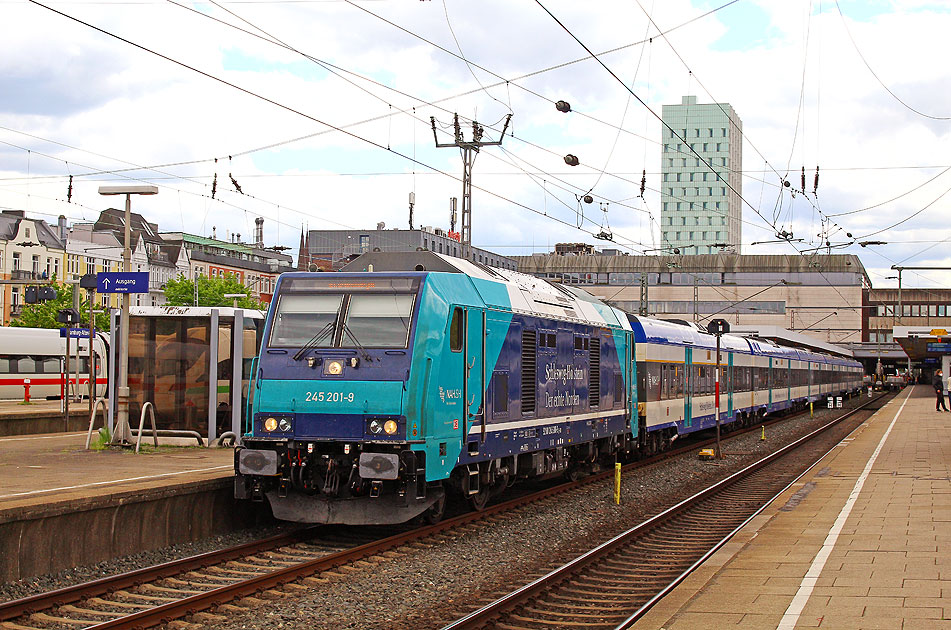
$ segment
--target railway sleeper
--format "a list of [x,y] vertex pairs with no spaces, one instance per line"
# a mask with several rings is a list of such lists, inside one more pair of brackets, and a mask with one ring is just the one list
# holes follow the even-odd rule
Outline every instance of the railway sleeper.
[[[574,589],[575,585],[594,589],[595,592],[605,590],[617,593],[636,593],[638,589],[635,585],[619,585],[609,580],[590,578],[585,575],[575,580],[571,588]],[[615,580],[618,578],[615,575]]]
[[152,595],[148,595],[141,593],[131,592],[123,590],[115,591],[114,595],[120,597],[127,599],[134,599],[143,600],[147,602],[160,604],[175,601],[177,598]]
[[[629,605],[635,598],[625,595],[619,595],[617,599],[609,599],[601,597],[594,597],[590,595],[570,595],[565,593],[553,592],[547,595],[547,600],[550,605],[571,605],[571,602],[590,602],[595,604],[610,605],[618,604],[623,605]],[[654,593],[657,589],[644,588],[644,594]],[[564,600],[565,604],[558,604],[558,600]]]
[[[631,571],[633,570],[617,571],[606,570],[603,568],[599,568],[590,567],[585,569],[582,575],[590,579],[604,580],[608,582],[617,581],[619,577],[627,577],[632,578],[636,576],[639,577],[645,575],[645,571]],[[680,567],[670,567],[669,572],[675,572],[681,569],[683,565]],[[657,575],[661,572],[655,570],[651,572],[651,575]]]
[[223,567],[211,567],[204,569],[210,573],[209,578],[233,581],[240,581],[245,578],[236,576],[254,577],[270,572],[265,570],[257,571],[234,569],[222,566]]
[[508,618],[509,622],[515,622],[533,624],[540,628],[548,629],[552,627],[553,623],[557,623],[559,627],[574,627],[591,629],[591,621],[574,621],[569,618],[547,619],[532,618],[515,613],[509,613]]
[[128,615],[124,612],[106,611],[84,608],[69,604],[58,607],[60,611],[81,615],[96,615],[113,618],[118,618],[126,616]]
[[31,620],[47,623],[53,623],[74,626],[91,626],[102,622],[102,619],[75,619],[56,616],[41,612],[30,614]]
[[5,630],[42,630],[34,626],[25,626],[11,622],[0,622],[0,629]]
[[525,605],[523,608],[526,612],[530,612],[548,620],[556,621],[560,622],[566,620],[578,620],[587,619],[589,623],[593,621],[602,622],[608,619],[618,618],[623,616],[620,612],[613,614],[607,612],[600,608],[594,608],[587,610],[583,607],[576,607],[571,611],[562,612],[538,607]]
[[601,599],[597,600],[587,597],[579,598],[568,601],[557,601],[547,593],[543,605],[555,609],[559,609],[576,610],[581,609],[614,610],[621,608],[628,609],[631,605],[632,600],[628,598],[615,600],[605,600]]
[[87,600],[88,603],[103,606],[108,606],[131,610],[146,610],[154,606],[151,604],[137,604],[118,601],[108,600],[98,597],[92,597]]
[[169,601],[183,598],[189,595],[199,594],[205,592],[203,590],[176,588],[150,584],[146,584],[139,587],[146,590],[151,590],[159,592],[174,594],[179,596]]
[[[602,560],[596,565],[600,568],[609,568],[621,573],[626,573],[641,572],[647,570],[656,570],[661,563],[640,557],[632,558],[630,560],[613,557],[614,558]],[[667,562],[666,566],[673,566],[679,563],[675,562]]]

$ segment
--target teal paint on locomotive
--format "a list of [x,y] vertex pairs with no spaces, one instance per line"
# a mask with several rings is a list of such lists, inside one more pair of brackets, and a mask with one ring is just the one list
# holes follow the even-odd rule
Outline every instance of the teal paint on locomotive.
[[267,380],[261,382],[255,397],[255,409],[272,410],[278,409],[295,413],[313,413],[339,415],[401,415],[403,403],[402,394],[403,382],[349,380],[345,381],[315,380]]
[[[505,285],[476,280],[462,274],[433,272],[428,275],[420,294],[421,301],[405,406],[410,438],[416,422],[423,444],[412,444],[412,450],[425,452],[427,482],[447,479],[458,462],[465,440],[463,432],[468,425],[469,401],[463,400],[466,374],[466,346],[455,352],[450,347],[450,328],[453,311],[457,307],[468,311],[470,319],[477,314],[479,322],[487,307],[484,296],[488,296],[500,307],[509,302]],[[485,370],[489,375],[496,364],[512,318],[511,314],[492,310],[492,324],[485,338]],[[484,400],[490,379],[482,377],[480,385],[481,395],[474,396],[470,392],[470,401]]]

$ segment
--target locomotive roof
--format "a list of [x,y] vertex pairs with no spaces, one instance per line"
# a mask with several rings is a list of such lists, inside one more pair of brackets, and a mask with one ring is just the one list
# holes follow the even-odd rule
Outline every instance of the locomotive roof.
[[472,278],[477,291],[481,282],[502,283],[506,289],[509,304],[500,304],[493,292],[479,291],[487,305],[559,319],[581,322],[599,326],[608,326],[630,330],[631,326],[623,312],[602,302],[597,298],[581,290],[550,282],[541,278],[511,270],[485,266],[468,260],[441,254],[435,254],[443,261]]

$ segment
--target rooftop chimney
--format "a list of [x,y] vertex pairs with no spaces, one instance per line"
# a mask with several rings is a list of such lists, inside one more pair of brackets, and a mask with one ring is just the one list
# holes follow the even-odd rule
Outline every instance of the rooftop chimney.
[[59,215],[57,225],[60,239],[65,242],[68,236],[67,221],[66,217],[63,215]]
[[264,245],[263,240],[263,231],[264,217],[257,217],[255,220],[254,245],[257,248],[263,248]]

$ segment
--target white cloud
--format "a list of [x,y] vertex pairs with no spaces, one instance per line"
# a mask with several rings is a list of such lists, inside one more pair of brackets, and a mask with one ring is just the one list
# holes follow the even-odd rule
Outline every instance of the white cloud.
[[[407,225],[407,192],[416,191],[415,224],[449,226],[449,197],[461,195],[461,164],[456,149],[435,149],[428,117],[448,124],[453,111],[491,125],[513,108],[512,136],[503,141],[507,153],[487,147],[476,161],[473,224],[474,240],[508,254],[579,240],[607,245],[576,229],[579,195],[591,188],[598,201],[610,201],[609,222],[619,242],[653,244],[659,235],[643,209],[659,218],[660,123],[596,62],[591,59],[482,91],[465,63],[368,14],[361,6],[455,52],[442,1],[351,5],[339,3],[227,4],[236,14],[300,50],[398,89],[406,96],[363,81],[359,89],[290,52],[171,5],[61,3],[61,10],[392,150],[387,151],[335,131],[248,156],[238,153],[328,129],[316,122],[220,84],[35,6],[9,5],[0,32],[0,125],[77,147],[73,150],[0,129],[0,141],[31,149],[31,153],[0,144],[0,206],[24,208],[42,215],[90,219],[106,204],[88,177],[74,182],[74,205],[64,203],[66,180],[40,177],[128,167],[121,160],[147,165],[223,158],[160,170],[187,180],[150,172],[129,172],[164,186],[157,198],[136,200],[136,207],[167,230],[252,232],[254,216],[265,215],[267,241],[296,247],[302,223],[311,227]],[[950,121],[929,121],[908,110],[885,92],[859,58],[834,7],[760,1],[730,7],[658,38],[602,57],[624,83],[635,81],[636,92],[655,112],[687,93],[732,104],[743,120],[746,135],[744,197],[771,220],[787,162],[794,187],[805,165],[809,192],[816,164],[821,168],[818,207],[832,214],[880,203],[917,186],[941,170],[902,167],[946,166]],[[943,3],[901,3],[855,9],[844,2],[850,32],[882,81],[916,109],[937,115],[951,115],[950,75],[943,49],[951,12]],[[447,1],[450,21],[466,58],[508,79],[584,57],[583,49],[536,4]],[[638,41],[649,29],[637,3],[544,3],[592,50],[601,51]],[[875,250],[895,261],[942,260],[941,247],[915,255],[929,245],[904,242],[951,237],[947,198],[901,226],[874,238],[890,242]],[[872,232],[917,211],[951,185],[951,174],[877,209],[837,218],[837,239]],[[817,246],[822,223],[811,204],[784,196],[777,224],[808,240],[799,247]],[[712,8],[708,3],[653,2],[656,24],[668,29]],[[747,207],[744,242],[768,240],[772,228]],[[587,233],[601,230],[602,214],[597,203],[583,208]],[[207,4],[195,7],[252,31],[252,27]],[[551,100],[567,99],[575,111],[566,115],[525,89]],[[890,266],[868,251],[853,245],[871,269]],[[747,253],[794,251],[780,244],[745,248]],[[482,188],[562,221],[557,223],[491,195]],[[446,172],[447,178],[395,155],[394,150]],[[218,172],[218,197],[234,206],[209,199],[213,173]],[[648,171],[646,200],[638,199],[641,170]],[[567,152],[579,156],[583,165],[571,169],[562,159]],[[233,172],[247,195],[232,193],[228,173]],[[473,67],[484,86],[499,80]],[[803,106],[797,130],[797,111],[803,86]],[[761,173],[765,159],[777,172]]]

